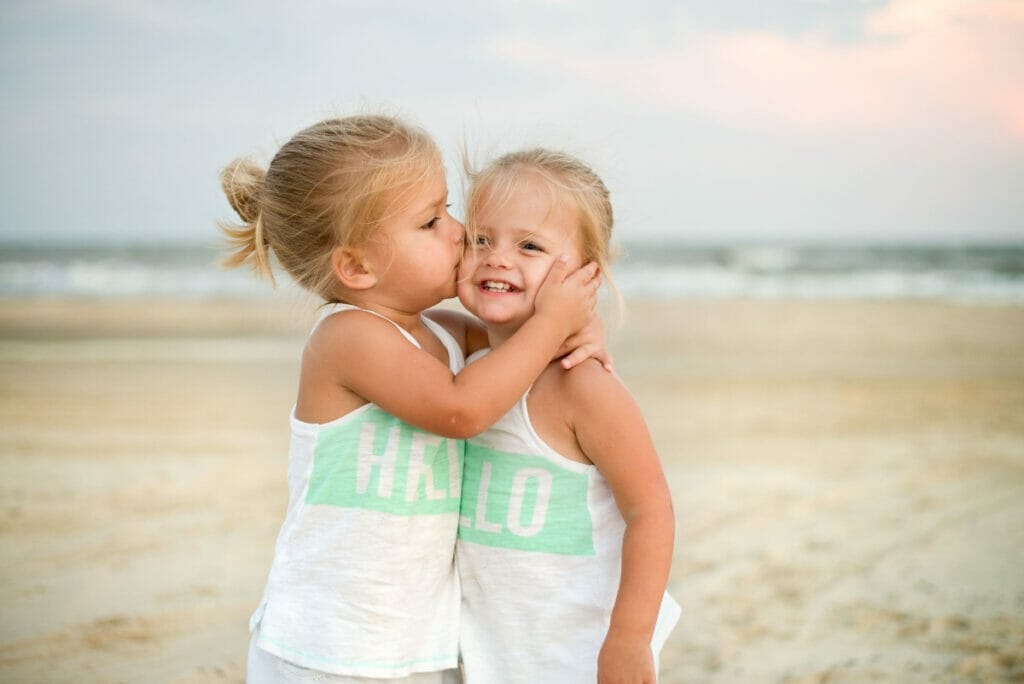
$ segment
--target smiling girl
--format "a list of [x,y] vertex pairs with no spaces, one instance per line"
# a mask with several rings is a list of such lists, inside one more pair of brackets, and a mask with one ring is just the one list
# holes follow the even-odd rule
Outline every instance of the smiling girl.
[[[678,617],[678,607],[665,591],[673,549],[674,521],[670,495],[656,452],[638,408],[623,383],[596,363],[586,362],[571,371],[551,363],[512,409],[486,432],[467,441],[459,533],[456,556],[463,589],[461,646],[467,684],[656,682],[657,652]],[[570,267],[596,261],[606,273],[613,213],[605,185],[585,164],[565,154],[539,149],[506,155],[472,176],[466,214],[471,244],[460,268],[459,297],[464,306],[485,323],[492,354],[500,352],[538,314],[537,297],[548,269],[560,254],[570,254]]]

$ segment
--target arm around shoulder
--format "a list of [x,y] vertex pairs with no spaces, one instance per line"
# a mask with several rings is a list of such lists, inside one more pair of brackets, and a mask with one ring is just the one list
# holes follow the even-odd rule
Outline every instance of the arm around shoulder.
[[[338,383],[346,390],[380,406],[384,410],[419,428],[450,438],[465,438],[481,433],[508,411],[545,368],[561,343],[591,318],[597,289],[595,265],[590,264],[567,276],[565,260],[560,259],[546,277],[536,303],[537,311],[501,347],[454,375],[446,364],[409,344],[388,321],[367,312],[353,311],[334,315],[323,321],[316,334],[328,332],[342,341],[333,346],[338,357],[329,361]],[[462,336],[465,342],[470,336],[468,332]],[[540,308],[543,293],[545,306]]]
[[482,432],[505,413],[525,391],[546,365],[550,356],[567,333],[564,324],[551,317],[533,316],[519,332],[497,350],[454,375],[446,364],[412,345],[386,320],[367,312],[353,311],[334,315],[324,320],[306,345],[311,354],[318,357],[318,367],[343,388],[413,425],[429,432],[452,438],[465,438]]

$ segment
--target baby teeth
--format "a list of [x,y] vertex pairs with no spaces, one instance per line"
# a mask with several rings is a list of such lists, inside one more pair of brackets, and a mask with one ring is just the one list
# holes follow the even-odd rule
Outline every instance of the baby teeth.
[[484,281],[482,284],[483,288],[490,291],[507,292],[511,289],[511,286],[507,283],[492,281]]

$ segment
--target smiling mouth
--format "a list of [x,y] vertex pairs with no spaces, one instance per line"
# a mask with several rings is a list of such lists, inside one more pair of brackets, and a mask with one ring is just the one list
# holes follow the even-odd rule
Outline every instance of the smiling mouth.
[[504,281],[485,280],[480,283],[480,289],[486,292],[499,293],[511,293],[520,291],[518,288]]

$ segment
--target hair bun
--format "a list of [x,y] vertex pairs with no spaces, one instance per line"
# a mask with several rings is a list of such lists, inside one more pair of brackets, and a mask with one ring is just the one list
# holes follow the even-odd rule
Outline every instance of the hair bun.
[[242,221],[248,224],[254,224],[260,215],[260,196],[262,192],[266,175],[266,170],[249,158],[243,157],[235,160],[222,170],[220,176],[223,190],[230,204]]

